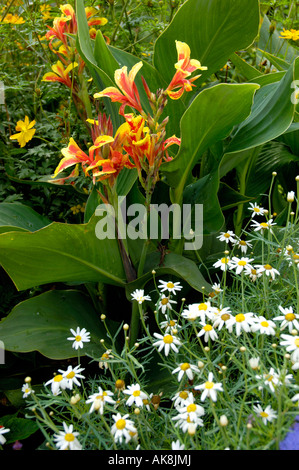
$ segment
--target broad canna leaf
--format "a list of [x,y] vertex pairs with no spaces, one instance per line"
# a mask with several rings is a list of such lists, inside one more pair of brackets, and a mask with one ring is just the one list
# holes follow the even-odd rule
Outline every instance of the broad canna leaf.
[[119,286],[124,284],[125,276],[121,257],[116,239],[109,239],[99,240],[95,234],[97,220],[94,216],[87,224],[73,224],[53,223],[33,233],[25,232],[13,232],[0,234],[0,263],[14,282],[17,288],[21,290],[48,283],[57,282],[96,282],[100,281]]
[[46,217],[39,214],[30,207],[21,203],[17,202],[11,203],[2,202],[0,205],[0,227],[8,226],[15,227],[33,232],[42,228],[51,223],[51,221]]
[[66,339],[73,336],[69,328],[76,330],[77,327],[84,328],[91,334],[89,343],[84,343],[84,348],[80,350],[80,355],[88,354],[93,357],[100,357],[104,351],[99,339],[106,338],[105,329],[89,298],[81,292],[74,290],[53,290],[26,300],[16,305],[10,313],[0,323],[0,338],[4,342],[6,350],[18,353],[24,353],[32,351],[38,351],[45,356],[56,360],[79,356],[78,352],[72,348],[72,341]]

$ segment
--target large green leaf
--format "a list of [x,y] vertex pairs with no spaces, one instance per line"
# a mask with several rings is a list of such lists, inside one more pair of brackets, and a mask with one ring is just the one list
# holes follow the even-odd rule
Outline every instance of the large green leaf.
[[34,286],[55,282],[96,282],[100,281],[116,285],[123,285],[125,277],[117,240],[109,239],[99,240],[95,234],[97,220],[93,216],[89,223],[74,225],[55,222],[44,228],[34,233],[22,232],[13,232],[0,234],[0,263],[7,272],[19,290],[30,288]]
[[295,105],[292,101],[292,94],[295,92],[291,85],[299,76],[299,58],[297,58],[290,67],[282,79],[277,83],[270,84],[263,87],[257,92],[255,97],[251,115],[240,125],[235,134],[227,151],[231,152],[243,150],[257,146],[274,139],[285,132],[291,124],[293,120],[295,111]]
[[169,84],[174,74],[174,65],[177,61],[175,40],[186,42],[191,47],[191,57],[200,61],[208,70],[203,72],[201,78],[195,83],[199,84],[204,81],[212,74],[224,66],[228,59],[234,52],[248,47],[258,34],[259,20],[259,4],[257,0],[209,0],[188,0],[180,8],[169,25],[156,41],[154,52],[154,65]]
[[203,90],[194,100],[181,119],[181,142],[180,149],[176,157],[170,162],[165,163],[161,165],[161,169],[166,177],[168,183],[173,189],[173,202],[180,203],[182,199],[183,190],[186,184],[190,182],[192,169],[199,160],[204,151],[216,142],[226,138],[232,131],[233,127],[243,121],[250,114],[254,93],[259,86],[255,84],[218,84],[216,86]]
[[15,306],[8,316],[0,322],[0,338],[4,343],[6,350],[21,353],[33,351],[38,351],[45,356],[55,360],[75,357],[79,354],[72,346],[72,341],[66,339],[73,336],[69,329],[84,328],[91,333],[91,341],[84,344],[84,348],[80,350],[80,355],[88,354],[93,357],[100,357],[103,351],[100,340],[107,337],[105,329],[88,297],[76,290],[58,291],[53,290],[24,301]]
[[51,221],[44,216],[40,215],[30,207],[18,202],[10,203],[1,202],[0,205],[0,226],[9,226],[16,227],[33,232],[42,228],[51,223]]

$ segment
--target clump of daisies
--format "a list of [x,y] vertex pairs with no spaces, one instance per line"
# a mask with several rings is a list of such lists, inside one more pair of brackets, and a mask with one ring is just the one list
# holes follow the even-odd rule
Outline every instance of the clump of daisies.
[[[76,450],[122,449],[129,450],[205,450],[224,449],[247,450],[278,449],[298,413],[299,391],[297,372],[299,368],[299,295],[298,287],[299,245],[291,218],[284,229],[278,231],[274,218],[266,209],[255,203],[250,203],[248,207],[249,220],[246,229],[239,236],[230,230],[221,233],[218,240],[223,243],[223,254],[211,263],[211,288],[197,291],[186,294],[180,279],[167,278],[157,279],[153,270],[153,289],[136,289],[131,295],[131,300],[136,303],[143,324],[135,345],[130,346],[130,325],[123,325],[124,339],[121,348],[119,341],[107,331],[107,337],[102,340],[103,352],[101,356],[89,360],[98,362],[98,375],[94,377],[79,363],[57,369],[38,393],[27,380],[22,389],[29,416],[37,420],[46,437],[46,444],[49,449]],[[71,347],[82,354],[91,337],[84,325],[74,325],[66,339]]]

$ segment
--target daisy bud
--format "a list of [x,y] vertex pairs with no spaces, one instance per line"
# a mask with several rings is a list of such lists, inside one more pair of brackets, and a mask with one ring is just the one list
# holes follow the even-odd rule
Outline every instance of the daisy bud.
[[29,376],[25,378],[24,382],[27,383],[31,383],[31,379],[32,381],[31,376],[30,378]]
[[245,352],[246,351],[246,347],[242,346],[241,345],[240,350],[241,352]]
[[190,423],[188,427],[188,434],[191,436],[195,435],[196,429],[195,425],[193,424],[195,423]]
[[186,298],[182,298],[181,301],[184,302],[186,301]]
[[294,191],[291,191],[287,193],[287,201],[291,203],[292,202],[294,201],[295,195]]
[[153,275],[157,273],[156,272],[155,270],[152,270],[152,273]]
[[295,215],[295,212],[291,211],[293,212],[290,212],[290,215],[293,216]]
[[102,314],[100,318],[102,319],[100,320],[105,320],[106,319],[106,315],[104,314]]
[[290,359],[291,357],[292,356],[288,353],[287,353],[284,355],[285,359]]
[[253,427],[251,423],[247,423],[246,427],[247,425],[247,429],[252,429],[252,427]]
[[272,172],[272,176],[277,176],[277,172],[273,171],[275,172]]
[[129,325],[128,324],[124,324],[123,327],[123,328],[126,332],[129,328]]
[[140,409],[139,408],[135,408],[134,411],[134,413],[135,415],[139,415],[140,413]]
[[178,331],[177,329],[172,329],[172,334],[175,335],[179,332]]
[[101,343],[105,343],[103,342],[106,340],[102,339],[100,341]]
[[298,335],[298,331],[295,329],[294,328],[291,332],[291,335],[296,336]]
[[224,427],[228,425],[228,420],[226,416],[227,415],[222,415],[220,418],[219,423],[220,421],[220,425]]
[[204,363],[202,361],[198,361],[197,365],[199,369],[202,369],[204,367]]
[[207,346],[203,349],[207,352],[211,351],[209,350],[211,349]]
[[297,175],[295,179],[297,181],[299,181],[299,175]]
[[125,383],[122,379],[118,379],[117,381],[116,379],[115,385],[116,389],[121,390],[125,389]]
[[259,368],[259,358],[251,358],[249,361],[250,367],[254,370],[260,369]]
[[291,252],[293,249],[294,248],[290,245],[287,245],[286,250]]
[[139,347],[139,343],[136,342],[134,345],[135,348],[138,348]]
[[272,346],[274,349],[278,346],[277,345],[276,343],[273,343]]
[[226,250],[225,249],[224,254],[228,255],[230,253],[228,252],[230,251]]
[[224,365],[222,366],[221,367],[222,371],[226,371],[227,369],[228,368]]
[[70,402],[72,405],[76,405],[80,400],[80,396],[81,395],[77,394],[73,396],[72,395]]
[[129,339],[129,336],[127,336],[125,337],[126,341],[129,341],[130,337]]

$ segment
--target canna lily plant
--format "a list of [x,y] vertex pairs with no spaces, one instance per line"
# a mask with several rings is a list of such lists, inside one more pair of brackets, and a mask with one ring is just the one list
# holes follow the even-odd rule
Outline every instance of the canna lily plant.
[[[63,16],[55,21],[47,36],[54,50],[54,38],[61,40],[55,53],[65,69],[75,60],[71,53],[75,48],[78,55],[77,67],[69,71],[69,78],[84,64],[84,70],[89,72],[96,90],[88,105],[93,101],[101,106],[101,112],[84,112],[84,120],[92,141],[86,148],[71,136],[67,146],[61,150],[62,157],[50,181],[55,184],[75,186],[78,173],[82,172],[90,189],[82,224],[61,224],[36,217],[30,230],[21,217],[27,211],[14,206],[20,218],[11,217],[10,228],[0,235],[0,262],[19,290],[50,284],[62,285],[63,289],[53,290],[29,299],[14,309],[0,325],[0,335],[8,349],[22,352],[36,349],[54,359],[72,357],[73,351],[64,341],[70,328],[79,326],[91,332],[91,340],[85,348],[87,354],[98,359],[109,345],[102,345],[106,327],[117,332],[121,320],[130,323],[129,338],[131,347],[142,333],[138,303],[132,301],[132,293],[154,284],[156,276],[183,280],[184,294],[193,288],[201,297],[212,290],[202,270],[203,263],[213,264],[215,253],[220,257],[216,237],[225,226],[224,210],[236,209],[234,220],[238,229],[243,221],[243,205],[253,199],[247,193],[247,183],[252,175],[255,160],[263,146],[296,131],[296,105],[292,100],[292,83],[299,78],[299,60],[297,56],[277,74],[264,74],[253,66],[249,66],[235,53],[249,47],[258,36],[260,25],[259,0],[209,0],[186,0],[155,44],[152,64],[108,44],[101,32],[90,35],[90,22],[96,15],[88,16],[82,0],[77,0],[75,11],[67,7],[62,9]],[[185,222],[180,220],[166,239],[161,236],[131,239],[122,236],[122,226],[130,228],[132,214],[124,217],[119,201],[126,197],[130,204],[141,203],[146,209],[146,224],[153,212],[163,204],[181,209],[188,203],[192,208],[191,223],[195,220],[197,206],[203,206],[202,246],[186,251],[184,236],[177,238],[173,235]],[[114,209],[115,237],[99,239],[96,235],[98,224],[102,224],[102,211],[108,206]],[[230,61],[243,72],[244,79],[237,83],[216,80],[215,76]],[[230,171],[237,175],[238,187],[230,186]],[[154,316],[155,306],[148,302],[149,323]],[[69,28],[73,28],[72,49],[68,49]],[[118,321],[115,325],[111,312],[117,312]],[[106,317],[105,328],[100,318]],[[47,336],[41,334],[46,329]]]

